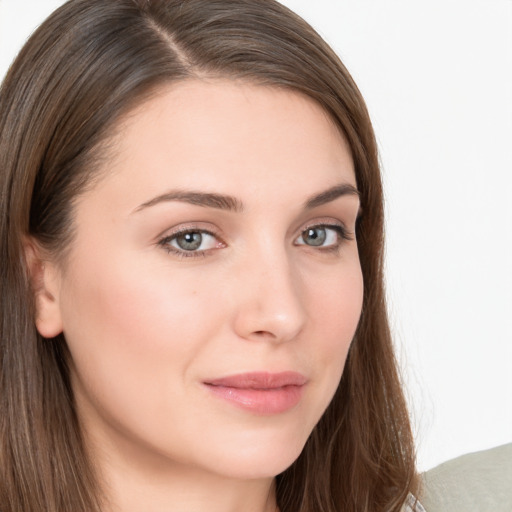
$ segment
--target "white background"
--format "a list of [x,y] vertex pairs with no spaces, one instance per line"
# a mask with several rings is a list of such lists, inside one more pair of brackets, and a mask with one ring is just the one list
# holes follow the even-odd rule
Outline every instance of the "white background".
[[[387,282],[393,329],[406,380],[418,446],[418,467],[423,470],[454,456],[512,441],[512,30],[512,0],[287,0],[283,2],[308,20],[337,51],[353,75],[367,101],[380,145],[387,202]],[[8,65],[30,32],[61,0],[0,0],[0,76],[4,75]]]

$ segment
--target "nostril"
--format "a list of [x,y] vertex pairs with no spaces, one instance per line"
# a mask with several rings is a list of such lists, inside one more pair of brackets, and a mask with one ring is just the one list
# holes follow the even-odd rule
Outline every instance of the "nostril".
[[254,331],[253,335],[259,337],[275,337],[271,332],[263,330],[258,330],[260,331]]

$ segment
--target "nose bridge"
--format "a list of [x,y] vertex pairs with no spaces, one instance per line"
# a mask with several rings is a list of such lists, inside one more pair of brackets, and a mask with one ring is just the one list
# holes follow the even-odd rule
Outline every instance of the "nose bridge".
[[306,320],[305,299],[300,280],[300,276],[293,263],[292,256],[283,244],[275,243],[261,243],[259,247],[249,251],[241,267],[242,274],[238,288],[238,301],[236,307],[235,327],[239,335],[245,338],[270,338],[276,341],[286,341],[294,338],[302,329]]

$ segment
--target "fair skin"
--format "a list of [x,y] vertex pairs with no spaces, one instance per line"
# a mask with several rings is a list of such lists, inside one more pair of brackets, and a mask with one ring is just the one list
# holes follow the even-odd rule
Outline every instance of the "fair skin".
[[[71,378],[79,415],[93,459],[104,482],[108,511],[257,512],[275,510],[273,479],[296,459],[337,388],[361,311],[363,285],[356,241],[354,235],[359,206],[353,164],[346,142],[324,111],[310,99],[293,92],[218,79],[182,82],[165,88],[125,118],[116,135],[113,154],[100,171],[101,180],[80,196],[74,211],[76,234],[65,263],[46,261],[38,298],[37,328],[46,338],[64,332],[71,354]],[[256,392],[213,386],[213,381],[252,372],[296,379],[293,383]]]

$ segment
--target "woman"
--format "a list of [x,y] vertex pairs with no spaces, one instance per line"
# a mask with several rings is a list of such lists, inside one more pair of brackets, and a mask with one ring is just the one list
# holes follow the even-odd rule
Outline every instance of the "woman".
[[398,511],[417,491],[411,433],[387,325],[382,278],[383,209],[377,153],[371,124],[359,91],[335,54],[307,24],[279,4],[268,0],[72,0],[58,10],[30,37],[3,83],[0,100],[1,235],[2,255],[0,504],[3,511],[253,510],[258,511]]

